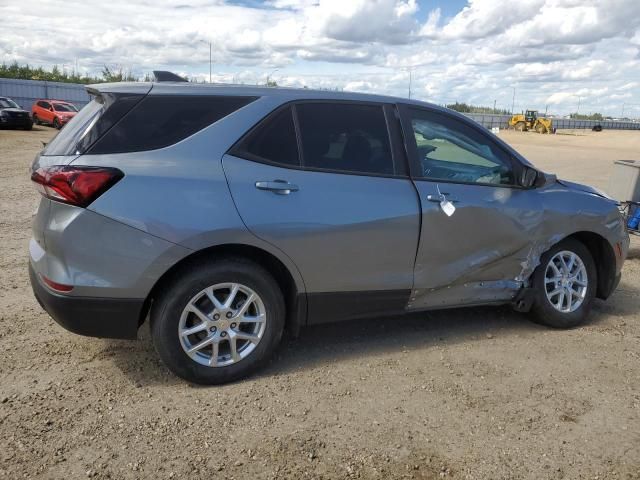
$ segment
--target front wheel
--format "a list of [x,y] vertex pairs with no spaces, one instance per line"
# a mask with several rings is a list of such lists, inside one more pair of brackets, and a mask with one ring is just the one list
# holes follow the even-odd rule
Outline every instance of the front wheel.
[[151,310],[151,332],[154,345],[159,355],[169,369],[182,378],[191,382],[201,384],[219,384],[245,377],[266,363],[281,339],[285,318],[285,308],[282,294],[274,278],[261,266],[241,258],[229,258],[181,270],[161,291]]
[[54,128],[59,129],[61,128],[61,125],[58,119],[59,118],[54,118],[53,125]]
[[565,239],[554,246],[541,257],[540,264],[533,275],[532,282],[534,293],[533,313],[537,322],[555,328],[569,328],[579,325],[585,321],[590,311],[596,291],[597,283],[597,272],[594,261],[588,249],[579,241],[572,239]]

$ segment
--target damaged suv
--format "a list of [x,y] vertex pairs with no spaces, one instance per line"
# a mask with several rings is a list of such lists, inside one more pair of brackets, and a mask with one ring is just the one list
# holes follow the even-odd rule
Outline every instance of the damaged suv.
[[447,109],[416,101],[361,94],[285,89],[158,82],[106,84],[87,87],[93,98],[44,149],[33,162],[32,180],[42,194],[30,243],[30,278],[36,297],[54,320],[75,333],[97,337],[135,338],[139,327],[148,317],[155,349],[168,367],[179,376],[195,383],[214,384],[241,378],[265,363],[277,346],[285,329],[295,332],[303,325],[460,306],[511,304],[519,311],[532,310],[533,320],[557,328],[573,327],[585,320],[596,297],[606,300],[617,286],[630,243],[616,202],[590,187],[564,181],[536,169],[515,150],[471,120]]

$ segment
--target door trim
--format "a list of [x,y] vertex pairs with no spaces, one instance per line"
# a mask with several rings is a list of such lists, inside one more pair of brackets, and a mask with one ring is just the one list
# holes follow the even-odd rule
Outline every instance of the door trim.
[[411,289],[401,290],[362,291],[350,292],[333,292],[307,293],[308,313],[307,325],[311,325],[363,318],[397,314],[405,312],[411,293]]

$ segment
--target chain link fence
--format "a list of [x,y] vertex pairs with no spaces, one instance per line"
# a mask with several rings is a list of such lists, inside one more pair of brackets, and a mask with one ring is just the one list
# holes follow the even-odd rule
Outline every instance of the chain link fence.
[[74,104],[80,109],[90,101],[84,85],[68,83],[15,79],[0,78],[0,96],[9,97],[25,110],[30,111],[33,103],[39,99],[51,99],[67,101]]
[[[604,129],[631,130],[640,130],[640,122],[603,120],[604,121],[588,120],[583,120],[559,118],[552,118],[554,128],[559,129],[591,129],[596,126],[600,126]],[[508,123],[511,115],[484,114],[466,113],[464,115],[474,120],[489,129],[497,127],[503,129],[508,128]]]

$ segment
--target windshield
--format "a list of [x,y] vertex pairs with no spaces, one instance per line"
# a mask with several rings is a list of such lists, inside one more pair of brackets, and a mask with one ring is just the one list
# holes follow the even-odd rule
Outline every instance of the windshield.
[[0,109],[9,108],[20,108],[17,104],[10,99],[6,98],[0,98]]
[[55,111],[64,112],[77,112],[77,111],[73,105],[69,104],[55,103],[57,104],[53,104],[53,106]]

